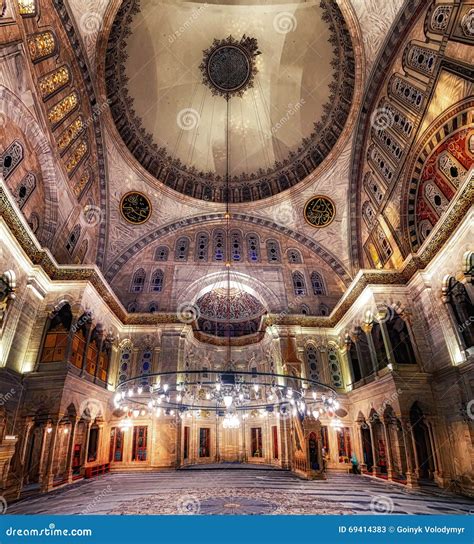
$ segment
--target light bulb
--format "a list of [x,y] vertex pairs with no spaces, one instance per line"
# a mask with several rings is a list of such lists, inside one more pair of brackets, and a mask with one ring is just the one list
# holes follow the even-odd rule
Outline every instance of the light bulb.
[[259,389],[259,385],[258,384],[254,384],[254,387],[253,385],[255,392],[258,392]]
[[131,387],[128,391],[128,395],[129,397],[133,395],[133,390]]
[[233,400],[233,397],[229,395],[225,395],[223,398],[224,404],[227,407],[225,408],[229,408],[232,404]]
[[172,417],[175,413],[175,411],[173,410],[172,411],[171,409],[170,414]]
[[115,403],[119,403],[122,398],[123,398],[122,395],[118,394],[116,394],[114,398]]
[[138,387],[138,393],[140,396],[143,392],[143,387],[139,386],[141,387]]
[[146,415],[146,412],[143,408],[140,413],[140,414],[142,417]]
[[169,386],[168,384],[164,384],[163,387],[164,392],[166,393],[168,391],[169,387]]
[[293,416],[296,416],[297,414],[297,409],[295,408],[293,408],[292,412]]
[[133,411],[133,415],[135,418],[139,416],[140,412],[138,409],[134,409]]
[[178,394],[176,398],[177,402],[181,402],[182,398],[181,394]]
[[317,397],[317,396],[316,392],[313,391],[312,396],[315,401]]
[[221,385],[220,383],[216,383],[216,386],[215,387],[217,391],[220,391],[221,389]]
[[210,400],[211,396],[209,392],[207,392],[205,396],[206,398],[206,400]]
[[244,397],[243,393],[240,393],[239,396],[239,400],[241,400],[241,402],[244,398]]
[[158,418],[161,414],[161,408],[157,407],[155,413]]
[[68,428],[64,428],[64,434],[68,434],[69,430]]

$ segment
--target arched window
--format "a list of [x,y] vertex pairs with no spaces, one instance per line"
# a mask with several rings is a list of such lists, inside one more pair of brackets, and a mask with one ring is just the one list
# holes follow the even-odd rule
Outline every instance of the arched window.
[[318,315],[323,316],[328,316],[329,314],[329,308],[324,304],[320,304],[318,310]]
[[76,225],[70,234],[68,238],[68,240],[66,244],[66,250],[71,254],[73,253],[76,246],[79,240],[81,233],[81,227],[80,225]]
[[188,259],[189,246],[189,242],[188,238],[184,237],[182,237],[176,242],[175,253],[175,260],[178,261],[187,261]]
[[300,313],[303,315],[310,315],[310,309],[306,304],[302,304],[300,307]]
[[303,274],[299,272],[294,272],[292,276],[293,280],[294,293],[298,296],[302,296],[306,295],[306,289],[305,280]]
[[305,351],[305,359],[308,370],[309,379],[320,382],[320,367],[318,353],[317,349],[315,345],[310,343],[306,346]]
[[202,261],[207,262],[208,258],[209,237],[207,233],[202,232],[197,235],[196,240],[196,255],[195,257],[197,261]]
[[373,208],[371,204],[367,201],[363,204],[362,209],[362,214],[364,219],[366,223],[369,228],[374,224],[375,217],[375,213]]
[[138,383],[143,387],[149,386],[149,375],[152,369],[152,363],[153,353],[151,348],[147,347],[142,351],[140,359],[139,368],[139,373],[141,377]]
[[81,242],[81,244],[74,260],[76,264],[80,264],[84,262],[88,249],[88,241],[89,240],[85,239]]
[[242,239],[240,231],[236,230],[232,230],[230,234],[231,240],[231,257],[232,261],[239,262],[242,260]]
[[226,257],[225,244],[225,235],[224,231],[220,230],[216,230],[213,234],[213,256],[214,260],[219,262],[224,261]]
[[255,233],[251,233],[247,235],[247,244],[248,260],[251,262],[260,262],[260,241],[258,235],[254,234]]
[[148,307],[148,312],[151,313],[155,313],[157,312],[159,307],[157,302],[155,301],[154,301],[150,303]]
[[130,377],[132,360],[131,361],[132,355],[132,347],[130,343],[126,342],[121,349],[120,354],[120,358],[119,375],[118,382],[121,383],[126,380]]
[[137,313],[138,311],[138,305],[136,302],[132,302],[128,305],[127,310],[130,313]]
[[394,314],[386,323],[393,355],[396,363],[399,364],[416,364],[415,356],[408,330],[406,323],[398,314]]
[[450,313],[460,334],[462,341],[464,344],[463,348],[468,349],[474,345],[474,327],[473,323],[474,317],[474,306],[471,300],[465,285],[451,276],[443,289],[443,293],[445,296],[450,308]]
[[287,254],[288,262],[291,264],[302,264],[302,257],[300,252],[296,249],[289,249],[287,250]]
[[133,276],[131,288],[131,292],[140,293],[138,292],[143,292],[146,276],[145,270],[142,267],[135,272]]
[[20,209],[25,205],[28,199],[33,192],[36,187],[36,179],[35,175],[30,171],[21,181],[14,190],[13,195]]
[[38,214],[32,212],[28,220],[28,223],[30,227],[34,234],[37,234],[39,230],[40,226],[40,220]]
[[314,295],[321,296],[319,295],[326,295],[326,291],[323,279],[321,274],[317,272],[313,272],[311,275],[311,282]]
[[2,169],[3,175],[3,179],[6,180],[23,160],[24,152],[22,144],[17,141],[13,141],[8,147],[0,156],[0,166]]
[[165,246],[159,246],[155,251],[154,261],[167,261],[169,256],[169,248]]
[[343,386],[342,374],[340,364],[338,352],[336,347],[330,346],[328,349],[328,359],[329,369],[332,383],[333,387],[342,388]]
[[164,276],[162,269],[158,269],[153,272],[153,273],[150,286],[150,291],[155,292],[160,292],[163,290],[163,286]]
[[271,263],[277,263],[281,262],[281,253],[279,243],[275,240],[267,240],[266,245],[268,262]]

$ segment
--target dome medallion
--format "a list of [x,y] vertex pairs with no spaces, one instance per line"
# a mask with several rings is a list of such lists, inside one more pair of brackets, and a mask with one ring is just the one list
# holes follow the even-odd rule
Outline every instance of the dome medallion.
[[283,5],[279,2],[235,0],[216,3],[157,0],[124,0],[118,10],[109,35],[106,60],[106,87],[110,111],[120,135],[133,157],[160,183],[188,196],[212,202],[226,202],[226,172],[229,167],[230,203],[240,203],[254,201],[270,197],[297,185],[321,166],[342,134],[352,105],[355,81],[355,61],[350,32],[336,1],[312,0]]

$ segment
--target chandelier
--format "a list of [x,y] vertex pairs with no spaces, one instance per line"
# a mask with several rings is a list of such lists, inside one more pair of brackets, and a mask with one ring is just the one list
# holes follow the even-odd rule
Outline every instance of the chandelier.
[[188,370],[181,372],[163,372],[138,376],[125,380],[117,387],[114,399],[114,407],[124,415],[124,425],[133,419],[145,415],[159,417],[205,417],[212,414],[223,418],[223,428],[238,428],[242,420],[251,417],[268,417],[285,418],[291,416],[319,418],[323,416],[336,420],[336,415],[339,405],[335,391],[331,387],[314,380],[287,375],[264,372],[226,370]]

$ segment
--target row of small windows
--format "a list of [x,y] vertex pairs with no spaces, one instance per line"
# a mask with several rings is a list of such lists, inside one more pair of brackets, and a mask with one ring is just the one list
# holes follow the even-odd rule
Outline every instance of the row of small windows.
[[[215,230],[212,235],[212,242],[208,233],[202,232],[197,234],[195,246],[195,260],[201,262],[207,262],[211,253],[211,260],[218,262],[223,262],[227,259],[226,235],[224,230]],[[242,262],[246,257],[249,262],[260,262],[261,256],[260,240],[257,234],[250,233],[245,238],[245,247],[241,232],[237,230],[230,231],[229,257],[232,262]],[[173,260],[183,262],[188,261],[190,252],[190,238],[182,237],[176,241]],[[266,241],[266,257],[269,263],[282,263],[280,243],[271,239]],[[288,249],[286,253],[287,259],[290,264],[303,264],[303,257],[298,249]],[[168,246],[159,246],[155,251],[154,260],[161,262],[168,261],[170,252]]]
[[[137,294],[145,291],[146,275],[145,269],[141,268],[136,270],[133,276],[130,291]],[[302,272],[297,271],[292,274],[294,293],[297,296],[303,296],[307,295],[306,281]],[[312,272],[311,277],[311,285],[313,294],[319,296],[325,296],[327,293],[322,275],[317,272]],[[164,283],[164,274],[161,269],[157,269],[152,274],[149,289],[150,292],[162,292]]]

